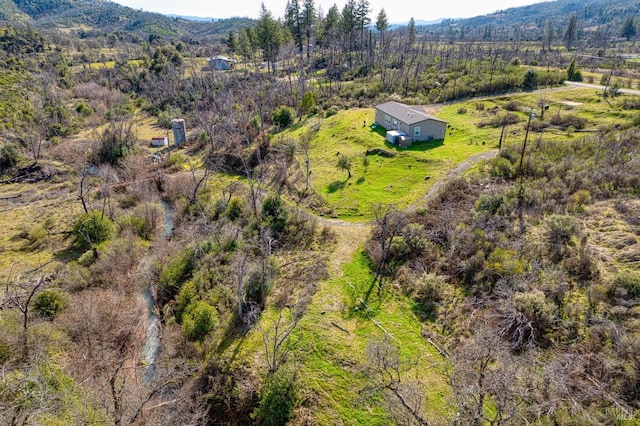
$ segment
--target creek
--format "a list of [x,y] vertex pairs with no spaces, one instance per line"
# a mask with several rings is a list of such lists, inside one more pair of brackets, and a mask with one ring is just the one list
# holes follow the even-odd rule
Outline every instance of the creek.
[[[143,378],[147,381],[153,378],[155,371],[155,363],[161,349],[161,321],[157,311],[156,302],[152,281],[149,274],[150,266],[147,261],[143,267],[143,276],[147,276],[149,282],[142,294],[144,300],[146,305],[146,321],[147,327],[145,339],[141,354],[142,363],[146,366],[143,371]],[[174,228],[173,215],[174,209],[162,199],[160,203],[163,209],[164,237],[168,239],[172,237]]]

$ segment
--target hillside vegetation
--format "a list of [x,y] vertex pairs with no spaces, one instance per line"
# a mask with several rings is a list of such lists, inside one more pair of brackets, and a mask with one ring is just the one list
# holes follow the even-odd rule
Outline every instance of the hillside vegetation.
[[[348,2],[319,14],[313,2],[290,2],[281,19],[263,6],[259,19],[189,23],[98,1],[0,2],[1,12],[12,21],[0,27],[0,196],[0,424],[268,425],[635,424],[639,422],[638,304],[640,299],[639,157],[640,79],[634,59],[636,36],[625,24],[634,4],[590,1],[574,23],[586,22],[588,12],[614,24],[605,28],[568,27],[565,1],[545,3],[555,23],[551,33],[543,22],[514,24],[529,8],[503,11],[478,26],[451,21],[439,27],[390,29],[384,11],[372,11],[366,1]],[[374,123],[374,106],[389,100],[419,107],[448,122],[444,140],[414,143],[408,150],[386,142],[386,131]],[[234,59],[229,70],[210,70],[205,59],[218,53]],[[184,119],[187,140],[175,145],[174,119]],[[152,146],[150,141],[167,137],[169,145]]]

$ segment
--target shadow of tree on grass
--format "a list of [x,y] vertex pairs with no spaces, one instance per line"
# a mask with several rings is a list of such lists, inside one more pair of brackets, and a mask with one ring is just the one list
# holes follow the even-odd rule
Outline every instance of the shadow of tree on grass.
[[327,188],[329,193],[333,193],[344,188],[346,185],[346,181],[335,181],[331,183],[330,183]]

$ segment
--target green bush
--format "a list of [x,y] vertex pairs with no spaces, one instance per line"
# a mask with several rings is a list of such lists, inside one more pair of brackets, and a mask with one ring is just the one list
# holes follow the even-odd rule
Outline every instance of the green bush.
[[182,319],[183,334],[188,340],[195,341],[202,341],[216,325],[218,321],[218,315],[216,309],[204,301],[199,301],[194,304],[189,305]]
[[491,174],[496,177],[500,177],[508,179],[511,179],[515,177],[516,167],[506,158],[502,157],[498,157],[492,164],[491,170]]
[[82,102],[77,105],[75,109],[77,113],[81,116],[86,117],[92,115],[94,112],[94,110],[84,102]]
[[34,296],[33,303],[33,310],[38,315],[50,318],[55,318],[68,304],[66,296],[62,293],[54,290],[44,290]]
[[4,364],[7,361],[11,358],[12,354],[11,348],[7,345],[8,344],[0,343],[0,365]]
[[20,151],[17,145],[10,143],[4,143],[0,149],[0,172],[10,169],[16,166],[19,161],[21,156]]
[[634,299],[640,297],[640,273],[636,272],[623,272],[616,275],[613,280],[613,288],[620,288],[626,290],[626,297]]
[[326,118],[330,117],[337,114],[339,112],[340,108],[336,106],[332,106],[326,110],[325,115]]
[[145,221],[140,217],[133,215],[128,215],[123,217],[118,221],[118,225],[121,231],[127,230],[131,231],[141,238],[146,238],[145,227]]
[[253,417],[259,419],[263,425],[270,426],[285,425],[291,417],[296,404],[297,397],[296,378],[295,372],[286,368],[280,368],[275,372],[270,374],[266,379],[260,391],[260,400],[259,405],[253,413]]
[[523,80],[522,86],[525,90],[529,90],[534,89],[538,86],[538,75],[536,71],[532,69],[528,69],[525,73]]
[[182,324],[183,316],[187,309],[195,300],[197,296],[197,292],[195,284],[191,281],[186,282],[180,291],[180,292],[176,298],[175,307],[174,309],[176,321]]
[[276,235],[280,233],[284,230],[288,216],[288,213],[280,197],[278,196],[269,196],[263,201],[262,210],[263,218],[267,221],[273,234]]
[[114,231],[114,225],[108,217],[101,212],[97,211],[92,211],[81,215],[77,218],[72,231],[79,245],[85,248],[90,248],[110,239],[113,235]]
[[308,91],[304,93],[301,103],[301,110],[303,113],[307,113],[311,112],[312,108],[316,105],[316,101],[314,96],[312,92]]
[[516,293],[513,298],[514,306],[517,310],[525,315],[530,321],[534,322],[534,326],[541,332],[542,332],[551,327],[557,315],[557,309],[553,302],[547,301],[545,294],[539,290],[535,290],[525,293]]
[[234,221],[241,217],[243,213],[245,207],[245,203],[241,199],[237,197],[233,197],[226,206],[225,213],[226,216],[229,220]]
[[296,117],[296,113],[294,109],[286,106],[278,106],[274,111],[272,117],[274,122],[279,125],[282,130],[292,124]]
[[179,288],[192,275],[194,268],[194,253],[192,249],[184,249],[166,263],[160,277],[159,281],[163,286],[171,288]]

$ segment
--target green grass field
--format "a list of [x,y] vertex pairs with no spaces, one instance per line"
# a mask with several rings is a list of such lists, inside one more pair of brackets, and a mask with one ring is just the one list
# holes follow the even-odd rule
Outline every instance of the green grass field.
[[[479,123],[498,119],[508,113],[504,106],[511,102],[517,103],[517,109],[513,112],[520,122],[507,126],[503,141],[504,145],[523,142],[529,111],[533,112],[537,121],[548,121],[554,115],[575,115],[587,120],[584,130],[565,130],[551,126],[540,132],[530,132],[530,140],[543,139],[560,141],[573,139],[583,134],[596,131],[599,127],[632,120],[637,112],[622,109],[621,105],[627,94],[606,101],[595,89],[560,88],[551,90],[515,94],[435,106],[437,116],[447,121],[448,125],[445,141],[419,142],[410,148],[403,149],[386,142],[384,129],[373,130],[374,112],[373,108],[343,110],[323,120],[319,131],[310,144],[311,186],[327,203],[332,211],[332,216],[347,220],[369,220],[373,206],[377,204],[394,204],[403,209],[416,200],[458,163],[475,154],[497,148],[502,130],[500,126],[478,126]],[[317,118],[311,117],[283,132],[277,137],[298,139]],[[397,154],[392,159],[375,155],[368,156],[368,166],[364,163],[366,149],[382,148]],[[341,154],[351,159],[351,178],[336,166]],[[549,106],[543,119],[539,105],[541,103]],[[297,161],[304,163],[300,153]]]
[[[370,219],[372,206],[378,203],[396,205],[406,207],[426,192],[431,185],[457,164],[470,156],[498,146],[499,129],[484,129],[479,132],[461,117],[449,111],[455,107],[444,107],[441,116],[452,125],[444,141],[420,142],[407,149],[400,148],[385,141],[385,133],[371,127],[374,115],[373,108],[345,110],[324,120],[318,133],[311,143],[310,161],[311,167],[311,184],[315,191],[322,196],[333,210],[335,217],[349,220]],[[347,172],[338,170],[336,164],[340,155],[346,155],[352,161],[351,178],[347,178]],[[382,148],[394,153],[395,157],[389,158],[376,155],[364,156],[367,149]],[[286,135],[297,139],[305,130],[306,126],[299,126]],[[365,166],[364,158],[370,163]]]
[[449,403],[452,394],[444,375],[445,362],[435,350],[421,337],[421,325],[408,307],[412,302],[392,292],[384,291],[379,296],[375,290],[369,300],[367,312],[354,313],[354,303],[366,296],[373,282],[373,277],[367,259],[360,251],[356,251],[353,259],[342,267],[343,275],[329,280],[320,287],[300,327],[303,337],[300,346],[299,360],[302,364],[300,379],[304,390],[320,397],[314,412],[319,424],[352,424],[373,425],[390,424],[384,403],[357,399],[358,395],[370,383],[363,369],[367,359],[366,351],[367,343],[382,339],[387,332],[393,343],[400,347],[401,360],[416,363],[404,373],[402,380],[420,382],[426,393],[425,405],[430,418],[454,417]]

